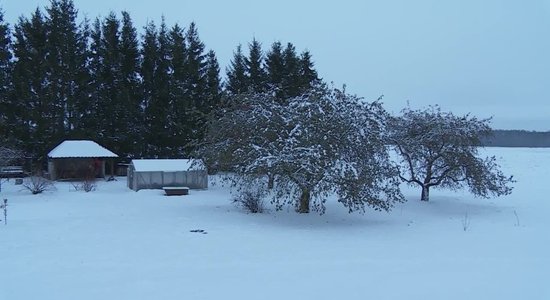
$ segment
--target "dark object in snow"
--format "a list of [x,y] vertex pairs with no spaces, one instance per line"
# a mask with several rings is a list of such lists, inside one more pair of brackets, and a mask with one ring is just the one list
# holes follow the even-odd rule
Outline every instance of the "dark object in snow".
[[188,195],[189,193],[189,188],[187,187],[163,187],[163,191],[164,190],[166,195],[169,196]]
[[4,198],[2,206],[1,204],[0,207],[1,210],[2,208],[4,215],[4,224],[7,225],[7,209],[8,203],[7,205],[8,200]]
[[208,233],[204,230],[200,229],[193,229],[195,230],[190,230],[190,232],[197,233],[207,234]]

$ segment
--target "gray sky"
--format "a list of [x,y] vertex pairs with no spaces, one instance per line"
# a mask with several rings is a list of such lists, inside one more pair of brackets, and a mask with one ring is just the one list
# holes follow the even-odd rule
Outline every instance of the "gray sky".
[[[408,104],[414,108],[437,104],[458,114],[470,113],[480,117],[493,117],[493,127],[502,129],[550,130],[550,0],[461,0],[451,1],[429,0],[396,0],[376,1],[362,0],[312,1],[284,0],[272,1],[234,0],[230,1],[124,0],[74,0],[81,15],[93,19],[98,15],[105,16],[111,11],[129,10],[136,26],[140,29],[149,19],[158,22],[163,14],[169,26],[176,22],[185,27],[193,20],[197,23],[201,38],[208,48],[216,50],[223,72],[239,42],[245,45],[254,37],[263,43],[265,50],[276,40],[294,43],[298,50],[310,49],[321,77],[338,85],[347,84],[347,91],[372,100],[383,94],[385,106],[389,111],[397,112]],[[49,0],[0,0],[0,6],[4,9],[7,21],[13,24],[21,14],[27,16],[38,6],[44,7]]]

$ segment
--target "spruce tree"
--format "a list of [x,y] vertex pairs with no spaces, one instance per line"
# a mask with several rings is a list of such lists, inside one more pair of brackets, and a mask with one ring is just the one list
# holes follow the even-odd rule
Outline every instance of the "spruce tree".
[[284,63],[282,82],[282,94],[284,98],[290,98],[298,96],[303,92],[300,85],[300,62],[295,47],[292,43],[288,43],[283,53],[283,65]]
[[11,35],[9,25],[4,22],[4,15],[2,10],[0,10],[0,132],[3,136],[3,138],[14,137],[15,107],[12,104],[13,97],[12,96],[12,88],[13,90],[11,71],[12,73]]
[[99,80],[100,81],[98,110],[99,128],[98,132],[100,142],[108,148],[116,152],[119,150],[118,146],[120,143],[120,134],[123,134],[123,118],[122,113],[125,108],[121,102],[120,88],[121,82],[121,64],[120,41],[120,22],[114,12],[111,12],[105,19],[102,24],[102,37],[99,51],[102,61]]
[[221,86],[220,69],[218,61],[215,52],[211,50],[207,53],[206,66],[206,74],[207,96],[208,104],[206,108],[205,113],[209,113],[219,105],[221,100]]
[[55,104],[48,95],[48,91],[50,83],[49,76],[50,71],[47,59],[48,55],[47,42],[48,38],[46,23],[41,11],[37,8],[31,16],[31,20],[21,17],[15,27],[14,55],[18,58],[15,62],[13,72],[14,96],[17,102],[12,103],[12,109],[16,112],[17,119],[14,125],[18,130],[17,137],[24,145],[24,151],[33,158],[43,159],[51,141],[56,139],[54,128],[56,120],[52,108]]
[[310,89],[319,85],[321,80],[318,76],[318,74],[314,67],[314,62],[313,64],[311,53],[306,50],[300,55],[299,68],[300,87],[302,91],[306,91]]
[[226,88],[228,92],[235,95],[243,93],[248,91],[249,86],[248,81],[246,59],[242,52],[242,46],[238,45],[236,50],[233,54],[233,58],[226,72],[227,78]]
[[193,104],[191,99],[188,94],[187,89],[188,72],[187,65],[187,50],[184,30],[177,23],[171,29],[168,35],[169,39],[169,51],[171,71],[170,86],[170,97],[172,101],[172,113],[174,117],[172,121],[173,134],[172,138],[174,142],[174,152],[181,156],[185,151],[185,145],[189,143],[191,138],[190,132],[188,128],[188,118],[190,117]]
[[277,91],[277,96],[280,101],[284,97],[284,93],[282,91],[282,87],[283,79],[285,74],[284,69],[285,67],[283,57],[283,49],[281,43],[278,41],[273,43],[270,50],[266,55],[265,67],[266,69],[268,80],[268,85],[270,89]]
[[88,71],[90,80],[88,85],[89,101],[87,101],[86,105],[81,105],[83,108],[82,122],[84,135],[92,136],[100,142],[103,142],[99,138],[99,133],[102,128],[102,123],[100,120],[102,111],[100,110],[102,91],[102,72],[104,68],[103,64],[102,43],[103,36],[102,33],[101,22],[99,18],[96,18],[90,31],[90,43],[88,53]]
[[143,113],[141,105],[141,95],[139,89],[139,64],[140,56],[138,42],[137,33],[130,16],[128,12],[122,11],[122,24],[120,36],[120,55],[121,62],[120,69],[120,77],[121,79],[119,89],[120,101],[123,107],[121,114],[123,118],[123,127],[118,129],[126,133],[120,137],[120,142],[119,155],[132,156],[139,154],[140,141],[143,130]]
[[46,23],[47,31],[48,67],[49,65],[48,79],[51,83],[48,87],[48,96],[50,100],[50,108],[55,115],[55,140],[50,141],[50,147],[68,136],[79,124],[81,113],[78,108],[79,101],[86,101],[87,76],[86,69],[86,41],[87,35],[84,28],[76,24],[77,16],[77,11],[72,0],[51,0],[50,6],[46,8],[47,14]]
[[245,60],[246,67],[248,75],[248,83],[249,87],[253,92],[260,93],[264,92],[267,88],[267,75],[264,69],[263,64],[263,55],[260,43],[256,39],[252,39],[254,40],[249,44],[249,56]]
[[[202,140],[203,132],[202,128],[206,122],[206,115],[202,112],[209,106],[206,82],[206,59],[204,51],[205,47],[199,37],[197,28],[195,23],[191,23],[186,33],[187,55],[187,69],[188,79],[186,83],[186,92],[187,96],[192,102],[192,115],[189,117],[186,128],[191,134],[191,141],[198,141]],[[190,151],[193,149],[187,149]]]
[[155,24],[151,21],[145,26],[144,31],[145,31],[142,39],[141,54],[142,57],[140,70],[142,78],[142,84],[141,89],[143,96],[143,105],[145,109],[144,119],[144,123],[146,127],[146,131],[144,134],[145,139],[142,151],[141,151],[145,157],[153,154],[154,150],[151,145],[151,134],[152,136],[150,125],[152,121],[152,117],[150,114],[151,107],[154,103],[155,80],[154,78],[157,66],[158,49],[157,36],[157,30]]

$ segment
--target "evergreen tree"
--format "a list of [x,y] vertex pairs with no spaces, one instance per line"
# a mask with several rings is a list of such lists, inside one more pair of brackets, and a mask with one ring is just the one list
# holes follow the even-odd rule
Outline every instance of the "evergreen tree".
[[83,110],[82,120],[81,120],[83,128],[82,133],[85,136],[92,136],[96,139],[101,142],[99,133],[102,128],[100,119],[102,110],[100,109],[102,92],[102,79],[101,74],[104,68],[103,64],[102,49],[102,40],[103,38],[100,19],[96,18],[90,31],[90,40],[91,40],[88,51],[88,72],[90,80],[88,86],[89,100],[86,104],[82,104]]
[[86,92],[87,86],[86,51],[87,34],[84,27],[76,24],[77,11],[72,0],[52,0],[46,9],[47,13],[46,23],[47,31],[48,67],[49,65],[48,79],[51,83],[48,87],[48,96],[50,100],[50,108],[55,115],[55,140],[49,142],[56,143],[65,138],[78,126],[81,116],[78,103],[86,100],[87,96]]
[[285,95],[281,92],[283,80],[285,74],[284,70],[285,66],[283,58],[283,49],[281,43],[277,41],[278,42],[273,43],[271,48],[266,57],[265,66],[267,74],[268,80],[268,86],[272,89],[276,89],[278,98],[281,99]]
[[121,79],[119,89],[120,101],[123,107],[121,114],[123,118],[123,127],[118,129],[126,134],[121,136],[119,152],[118,155],[130,156],[134,156],[140,152],[139,147],[143,129],[142,121],[143,115],[141,104],[141,97],[139,89],[139,65],[140,55],[138,45],[137,33],[130,16],[128,12],[122,11],[122,26],[120,36],[120,73]]
[[319,85],[321,81],[316,70],[315,71],[313,60],[312,62],[312,57],[310,52],[306,50],[300,55],[299,68],[300,87],[302,91],[306,91],[310,89]]
[[143,105],[145,109],[144,119],[144,123],[146,127],[146,132],[144,133],[145,139],[142,152],[146,157],[153,152],[151,144],[151,139],[150,124],[152,121],[152,117],[149,113],[150,109],[154,102],[155,79],[154,78],[157,66],[158,49],[157,36],[157,30],[154,22],[149,22],[144,29],[145,31],[142,40],[141,54],[142,58],[140,70],[142,78],[142,85],[141,89],[143,96]]
[[172,113],[174,117],[172,121],[174,146],[174,152],[181,156],[185,151],[185,145],[189,143],[191,138],[190,132],[188,128],[188,120],[193,106],[192,99],[188,97],[187,86],[188,75],[187,62],[187,50],[184,30],[177,24],[171,28],[168,35],[169,39],[169,48],[171,72],[170,87],[170,97],[172,101]]
[[295,49],[295,47],[292,43],[288,43],[283,53],[283,75],[281,84],[282,88],[282,96],[285,98],[290,98],[298,96],[303,92],[300,85],[301,80],[300,75],[300,61]]
[[56,104],[51,102],[51,97],[47,96],[50,83],[48,76],[50,72],[47,59],[48,52],[47,45],[48,40],[46,22],[40,10],[36,9],[29,19],[21,17],[15,27],[14,55],[18,58],[15,62],[13,72],[14,96],[17,102],[12,103],[12,109],[17,117],[13,125],[17,130],[16,136],[24,145],[24,151],[29,155],[36,158],[43,158],[52,140],[56,138],[54,129],[56,116],[51,108]]
[[203,112],[209,113],[218,106],[221,100],[221,87],[220,68],[214,51],[210,50],[207,54],[206,65],[206,76],[207,94],[208,104],[206,108],[208,109]]
[[206,82],[206,59],[204,51],[205,47],[199,37],[197,28],[195,23],[191,23],[186,33],[187,53],[187,69],[188,79],[186,83],[186,91],[188,99],[191,99],[192,103],[192,115],[188,118],[188,123],[187,127],[191,135],[191,140],[196,141],[202,140],[203,130],[200,129],[205,126],[206,120],[206,115],[203,113],[209,105]]
[[228,92],[235,95],[243,93],[248,91],[248,81],[246,59],[242,52],[242,46],[238,45],[236,50],[233,54],[233,58],[226,72],[227,78],[226,88]]
[[104,20],[101,27],[102,35],[99,51],[102,60],[101,67],[99,74],[99,100],[97,113],[99,118],[99,124],[98,137],[101,143],[113,151],[118,152],[120,143],[120,139],[119,134],[124,134],[122,130],[124,123],[121,114],[125,108],[120,100],[121,70],[120,35],[120,22],[113,11]]
[[11,35],[9,25],[4,22],[4,15],[2,10],[0,10],[0,133],[5,138],[14,136],[13,128],[15,120],[15,111],[12,102],[12,88],[13,90],[11,71],[12,73]]
[[261,45],[256,39],[252,39],[254,40],[249,44],[249,56],[245,59],[247,74],[248,72],[248,84],[250,89],[254,92],[259,93],[264,92],[267,88],[267,75],[264,69],[263,64],[263,54],[261,49]]

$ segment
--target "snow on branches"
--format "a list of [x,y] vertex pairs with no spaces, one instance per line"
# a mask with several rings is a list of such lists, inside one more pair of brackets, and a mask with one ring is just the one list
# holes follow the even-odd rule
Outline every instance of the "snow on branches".
[[232,107],[222,112],[211,122],[205,143],[200,152],[210,166],[242,176],[268,177],[274,181],[272,202],[278,210],[287,205],[293,205],[299,213],[306,213],[313,209],[321,213],[325,211],[325,201],[330,194],[336,193],[339,202],[351,211],[364,211],[367,205],[379,210],[390,210],[394,203],[403,199],[398,187],[399,183],[397,167],[390,162],[383,136],[387,114],[379,102],[367,103],[358,98],[336,89],[321,88],[310,91],[302,96],[289,99],[282,105],[272,93],[238,95],[233,101]]
[[428,201],[430,188],[437,186],[454,190],[468,186],[471,193],[477,196],[485,198],[510,194],[513,189],[508,185],[513,182],[512,177],[505,176],[500,170],[495,157],[480,158],[478,151],[481,138],[491,133],[491,129],[489,125],[490,119],[479,119],[468,115],[462,116],[456,116],[449,112],[442,112],[438,106],[422,110],[404,109],[400,117],[391,118],[389,135],[390,142],[401,156],[401,180],[409,184],[422,187],[421,200]]

